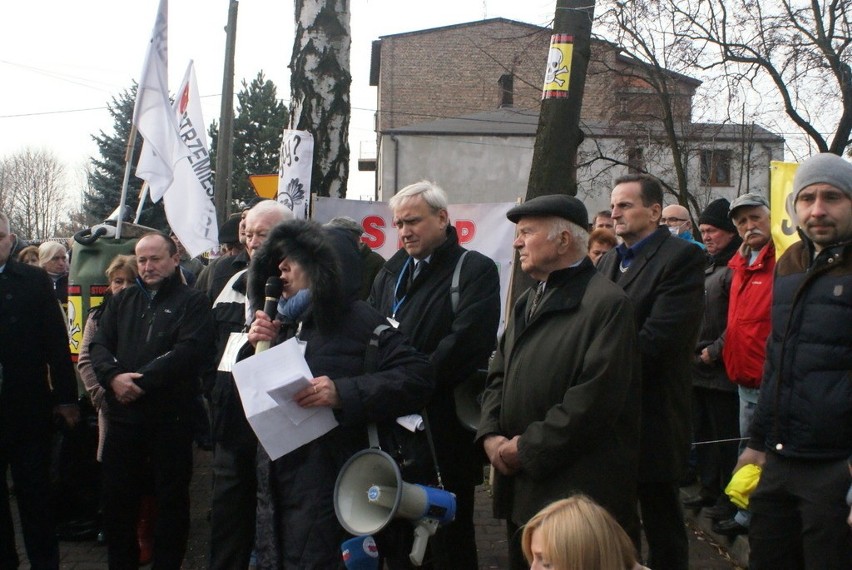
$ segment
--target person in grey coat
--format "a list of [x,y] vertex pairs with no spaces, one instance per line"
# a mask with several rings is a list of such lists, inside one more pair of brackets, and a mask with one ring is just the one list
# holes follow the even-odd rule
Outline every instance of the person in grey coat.
[[551,502],[581,491],[606,508],[632,537],[638,537],[639,529],[635,511],[638,458],[640,406],[639,352],[631,302],[621,289],[597,273],[587,254],[587,211],[580,201],[564,194],[538,197],[508,211],[507,217],[519,225],[515,244],[523,271],[540,282],[519,298],[490,367],[477,437],[494,469],[494,516],[506,520],[511,569],[528,568],[521,551],[520,529],[537,512]]
[[704,314],[692,366],[693,400],[693,432],[695,437],[700,487],[699,493],[684,500],[684,507],[698,508],[714,506],[718,519],[733,516],[735,509],[723,492],[735,464],[738,453],[739,402],[736,387],[727,376],[722,356],[727,322],[728,304],[733,272],[726,266],[742,242],[728,216],[729,202],[724,197],[710,203],[698,217],[699,230],[710,258],[705,271],[705,299]]

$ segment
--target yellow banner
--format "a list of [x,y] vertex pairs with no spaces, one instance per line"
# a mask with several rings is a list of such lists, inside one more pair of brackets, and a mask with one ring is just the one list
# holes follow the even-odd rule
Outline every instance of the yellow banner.
[[798,164],[771,160],[770,175],[771,232],[776,250],[776,258],[780,257],[787,247],[799,241],[796,224],[794,220],[795,210],[792,199],[793,180]]

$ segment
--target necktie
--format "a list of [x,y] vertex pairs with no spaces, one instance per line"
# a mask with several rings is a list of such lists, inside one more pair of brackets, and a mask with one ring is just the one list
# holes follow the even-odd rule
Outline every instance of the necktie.
[[538,305],[542,298],[545,290],[545,286],[546,282],[540,282],[537,287],[535,294],[531,303],[527,318],[528,323],[531,320],[534,314],[537,309]]
[[415,261],[409,271],[408,284],[407,289],[411,290],[410,289],[413,283],[418,277],[421,273],[426,267],[428,263],[425,259],[420,261]]

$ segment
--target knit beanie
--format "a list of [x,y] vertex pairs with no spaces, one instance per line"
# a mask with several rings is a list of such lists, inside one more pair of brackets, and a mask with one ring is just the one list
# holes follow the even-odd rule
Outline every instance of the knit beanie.
[[797,199],[800,191],[811,185],[821,183],[828,184],[842,191],[852,198],[852,163],[832,153],[821,153],[812,156],[800,164],[796,170],[793,182],[793,202]]
[[708,224],[725,231],[732,233],[736,233],[736,229],[728,216],[730,204],[728,200],[724,198],[720,198],[710,203],[701,213],[698,219],[698,224]]

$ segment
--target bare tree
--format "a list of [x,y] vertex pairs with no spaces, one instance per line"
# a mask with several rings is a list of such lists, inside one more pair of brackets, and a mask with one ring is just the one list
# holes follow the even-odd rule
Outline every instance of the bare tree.
[[[676,34],[703,48],[702,56],[695,61],[705,69],[722,71],[734,94],[745,88],[758,97],[760,110],[785,114],[806,136],[810,146],[821,152],[840,154],[852,143],[852,67],[852,0],[665,0],[677,19]],[[778,97],[760,97],[774,90]]]
[[0,203],[5,202],[5,210],[16,233],[27,238],[45,238],[54,234],[60,221],[66,214],[67,198],[64,183],[64,168],[53,153],[46,150],[28,148],[0,160],[0,199]]
[[[697,62],[701,55],[700,45],[687,36],[675,33],[683,17],[667,2],[624,2],[617,0],[605,0],[601,4],[604,9],[597,21],[598,32],[613,42],[601,39],[589,72],[610,77],[602,81],[613,88],[599,96],[607,98],[605,106],[611,109],[603,128],[610,135],[616,134],[622,142],[613,146],[611,135],[602,142],[597,136],[582,154],[583,165],[595,168],[596,176],[608,176],[611,169],[645,172],[650,164],[651,173],[659,178],[666,192],[696,215],[715,197],[714,188],[697,174],[707,167],[700,162],[710,153],[715,153],[718,140],[727,162],[739,176],[739,180],[730,180],[725,184],[738,192],[750,186],[750,174],[754,166],[754,126],[745,115],[735,117],[726,109],[727,97],[726,84],[701,69]],[[594,134],[596,124],[585,127]]]
[[[631,59],[631,65],[612,69],[606,62],[612,59],[601,59],[606,71],[618,75],[617,83],[630,86],[630,100],[624,101],[623,106],[629,110],[630,123],[624,122],[624,127],[637,132],[632,135],[640,140],[647,139],[667,149],[670,153],[674,172],[671,178],[655,173],[680,204],[697,211],[700,207],[689,189],[688,178],[689,152],[687,138],[691,117],[691,99],[699,83],[683,75],[676,73],[674,69],[688,70],[691,48],[690,43],[671,33],[673,14],[664,3],[626,2],[612,2],[600,19],[601,24],[614,38],[618,51]],[[633,164],[633,169],[642,170],[641,165]],[[634,122],[640,116],[643,122]]]
[[291,105],[290,128],[312,132],[314,139],[314,157],[311,190],[321,196],[345,197],[348,176],[349,160],[348,131],[349,127],[351,74],[350,69],[350,0],[295,0],[296,31],[291,61]]

